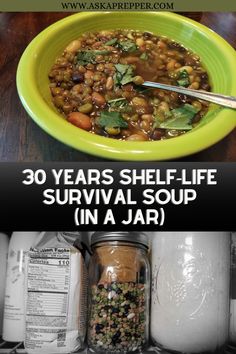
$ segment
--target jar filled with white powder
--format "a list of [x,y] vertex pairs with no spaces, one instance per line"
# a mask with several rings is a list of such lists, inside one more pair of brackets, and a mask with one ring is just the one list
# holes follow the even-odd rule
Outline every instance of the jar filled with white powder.
[[152,286],[151,321],[151,336],[157,347],[182,353],[201,353],[208,352],[213,353],[225,345],[228,339],[229,313],[230,254],[230,234],[223,232],[161,232],[153,235],[152,244],[152,274],[153,278]]

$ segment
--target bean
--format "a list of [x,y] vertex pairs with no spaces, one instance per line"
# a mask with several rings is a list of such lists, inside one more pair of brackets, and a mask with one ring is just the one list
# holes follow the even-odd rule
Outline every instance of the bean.
[[199,89],[200,84],[198,84],[200,83],[195,81],[188,87],[191,89],[195,89],[195,90]]
[[65,51],[70,53],[74,53],[78,51],[80,49],[81,45],[81,41],[79,40],[75,40],[73,41],[66,47]]
[[81,65],[78,67],[78,71],[81,73],[85,73],[86,71],[86,69],[82,66]]
[[153,140],[160,140],[163,136],[165,134],[163,130],[159,130],[155,129],[151,137]]
[[188,74],[191,74],[193,72],[193,68],[190,66],[183,66],[176,71],[180,72],[178,71],[184,71],[184,70],[188,72]]
[[142,85],[144,83],[144,79],[140,76],[135,76],[133,79],[134,84],[138,85]]
[[170,71],[174,69],[175,68],[176,60],[175,59],[171,59],[167,64],[166,67],[168,71]]
[[96,62],[100,62],[104,61],[104,56],[102,55],[97,55],[96,58]]
[[134,134],[130,135],[130,136],[126,138],[126,140],[131,141],[144,141],[148,140],[148,137],[146,135],[142,134]]
[[134,38],[131,32],[129,32],[127,36],[128,38],[133,40]]
[[89,70],[93,71],[95,67],[93,64],[89,63],[90,64],[87,64],[86,68]]
[[136,96],[132,99],[132,104],[135,106],[147,106],[147,102],[144,98]]
[[194,75],[190,75],[189,78],[190,83],[193,83],[195,80],[195,76]]
[[61,92],[62,91],[61,88],[57,87],[53,87],[52,89],[51,87],[51,91],[53,95],[54,96],[59,95]]
[[[138,114],[134,114],[130,117],[129,118],[129,114],[126,118],[126,120],[130,120],[128,119],[130,118],[131,122],[137,122],[139,118]],[[124,114],[123,116],[125,116]]]
[[98,72],[99,71],[102,72],[104,71],[104,64],[100,63],[101,64],[98,64],[96,68]]
[[67,103],[68,104],[64,104],[63,107],[62,106],[64,112],[67,113],[71,112],[73,110],[73,106],[71,104]]
[[92,126],[92,124],[89,116],[83,113],[79,112],[73,112],[68,115],[68,121],[74,125],[78,127],[87,131],[91,130]]
[[79,112],[84,113],[91,113],[93,109],[93,105],[91,103],[87,103],[79,107]]
[[84,78],[84,77],[83,73],[79,73],[81,72],[77,73],[76,72],[72,75],[72,79],[74,83],[79,83],[83,82]]
[[92,87],[94,83],[94,80],[91,78],[87,78],[89,79],[85,79],[85,81],[84,81],[87,86]]
[[96,92],[93,92],[92,95],[92,99],[94,103],[98,106],[104,106],[106,103],[104,96],[103,96],[100,94]]
[[159,59],[160,57],[160,59],[165,61],[167,58],[168,57],[164,54],[160,54]]
[[169,112],[169,106],[167,102],[163,101],[159,104],[159,105],[158,109],[164,112]]
[[174,66],[175,68],[176,69],[181,67],[181,64],[177,62]]
[[166,42],[165,44],[164,42],[160,40],[161,41],[158,41],[157,45],[159,49],[163,50],[167,48]]
[[90,70],[87,70],[85,74],[84,75],[85,79],[89,79],[93,78],[94,74],[94,72]]
[[113,32],[108,30],[104,30],[100,31],[101,36],[106,36],[104,37],[108,36],[112,36],[113,34]]
[[148,121],[144,120],[140,123],[140,128],[147,132],[148,131],[150,130],[150,123]]
[[131,57],[127,57],[124,59],[127,64],[134,64],[138,62],[139,60],[139,58],[138,57],[134,57],[130,56]]
[[143,114],[141,117],[141,119],[150,123],[151,121],[152,123],[153,118],[151,114]]
[[144,44],[144,40],[141,38],[137,38],[136,41],[137,46],[139,46],[139,47],[143,45]]
[[120,134],[120,128],[108,127],[105,128],[105,129],[108,134],[111,135],[116,135]]
[[192,106],[193,106],[199,110],[199,112],[202,108],[202,104],[198,101],[194,101],[192,102]]
[[74,86],[73,86],[71,90],[72,95],[75,96],[73,95],[77,96],[79,93],[83,92],[83,86],[79,84],[78,84]]
[[123,129],[122,131],[122,135],[123,137],[127,137],[131,135],[131,132],[127,129]]
[[108,90],[112,90],[114,82],[112,77],[108,77],[106,84],[106,89]]
[[54,101],[55,105],[60,108],[61,107],[64,105],[64,100],[62,96],[55,96]]
[[95,73],[93,79],[95,81],[100,81],[102,77],[101,74],[102,73],[97,72],[99,73]]

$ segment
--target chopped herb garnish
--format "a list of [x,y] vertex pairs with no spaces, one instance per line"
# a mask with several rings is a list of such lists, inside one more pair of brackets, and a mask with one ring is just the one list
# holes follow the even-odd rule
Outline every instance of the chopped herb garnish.
[[179,108],[174,109],[170,111],[171,115],[172,116],[164,121],[160,121],[156,116],[155,128],[167,129],[184,130],[191,130],[192,128],[192,123],[194,116],[198,113],[198,109],[193,106],[189,104],[185,104],[185,105]]
[[148,60],[148,54],[145,52],[143,52],[140,57],[141,60],[146,60],[144,61]]
[[118,112],[114,111],[110,112],[106,111],[102,111],[100,116],[98,119],[98,124],[103,128],[126,128],[128,127],[128,123],[123,119],[121,114]]
[[129,102],[124,98],[119,98],[117,99],[110,100],[108,101],[109,107],[113,110],[115,110],[123,113],[127,113],[133,110],[131,106],[129,106]]
[[181,72],[180,70],[178,77],[177,84],[180,86],[186,87],[190,85],[190,81],[188,72],[186,70],[182,70]]
[[105,45],[106,45],[110,46],[111,44],[111,46],[115,44],[117,44],[118,40],[117,38],[114,38],[110,40],[105,43]]
[[99,55],[107,55],[111,53],[110,51],[106,50],[82,50],[81,52],[80,50],[77,56],[77,61],[78,65],[82,65],[83,66],[89,64],[89,63],[96,64],[96,56]]
[[108,102],[110,105],[115,104],[122,101],[126,101],[126,99],[122,97],[121,98],[113,99],[108,101]]
[[121,64],[115,64],[116,72],[113,78],[114,78],[114,81],[115,85],[119,86],[124,85],[128,83],[132,82],[134,77],[133,68],[131,65]]
[[130,40],[126,40],[128,41],[119,41],[118,43],[118,47],[121,48],[122,51],[132,53],[130,52],[135,52],[138,48],[136,44],[132,41]]
[[125,41],[120,41],[116,38],[113,38],[104,44],[110,46],[108,45],[114,46],[114,45],[122,50],[122,51],[130,53],[133,52],[135,52],[138,48],[134,41],[129,40]]

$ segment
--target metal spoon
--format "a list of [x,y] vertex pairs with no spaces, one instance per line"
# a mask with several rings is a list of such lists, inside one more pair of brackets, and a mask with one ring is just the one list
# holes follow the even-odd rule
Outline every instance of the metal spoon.
[[186,88],[179,86],[175,86],[159,83],[149,81],[145,81],[142,85],[142,86],[155,88],[171,91],[190,96],[203,100],[215,103],[220,105],[223,106],[231,108],[236,109],[236,97],[232,96],[228,96],[220,94],[216,94],[211,92],[207,92],[199,90],[195,90]]

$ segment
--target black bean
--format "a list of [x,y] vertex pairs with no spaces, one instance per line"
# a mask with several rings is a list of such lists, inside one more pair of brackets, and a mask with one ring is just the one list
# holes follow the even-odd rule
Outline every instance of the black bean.
[[104,327],[104,325],[102,324],[97,324],[95,328],[96,332],[96,333],[100,333],[100,332]]
[[121,337],[121,333],[122,332],[118,331],[112,336],[112,340],[115,340],[119,339],[120,335]]
[[186,50],[183,46],[178,43],[173,42],[169,42],[168,44],[168,48],[171,49],[178,50],[180,52],[186,52]]
[[125,305],[124,308],[126,312],[130,309],[130,305],[128,304],[129,305]]
[[120,312],[119,308],[112,308],[112,313],[114,314],[115,313],[119,313]]
[[84,75],[81,73],[79,73],[75,72],[74,74],[73,72],[72,78],[73,82],[77,84],[83,82],[84,80]]
[[153,35],[149,32],[144,32],[143,35],[144,39],[150,39],[152,36]]

